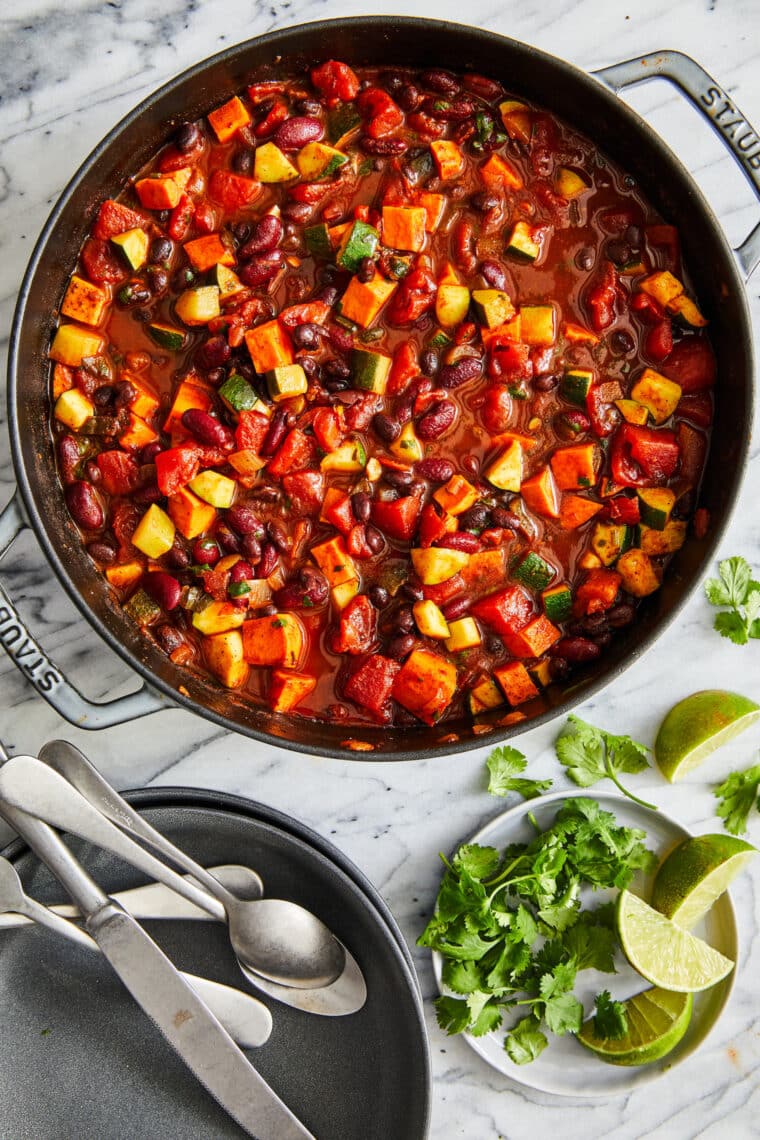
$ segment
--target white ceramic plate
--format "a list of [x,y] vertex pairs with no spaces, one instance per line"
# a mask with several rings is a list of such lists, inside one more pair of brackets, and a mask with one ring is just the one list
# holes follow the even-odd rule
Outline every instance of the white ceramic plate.
[[[571,1034],[560,1038],[548,1033],[550,1043],[537,1060],[522,1067],[513,1063],[503,1048],[505,1028],[479,1038],[464,1034],[469,1045],[491,1066],[521,1085],[546,1093],[577,1098],[609,1097],[622,1094],[663,1074],[690,1055],[704,1041],[724,1009],[733,985],[735,970],[723,982],[695,996],[694,1009],[689,1029],[677,1048],[659,1062],[629,1069],[604,1063],[582,1047]],[[536,834],[526,815],[532,812],[542,830],[550,826],[562,802],[580,796],[593,799],[615,815],[621,825],[639,828],[647,833],[646,845],[661,859],[691,832],[660,811],[651,811],[622,796],[590,789],[580,792],[560,791],[526,802],[496,817],[467,841],[500,849],[513,842],[527,842]],[[593,1010],[594,995],[605,988],[621,1001],[649,987],[617,951],[615,962],[618,973],[609,974],[587,969],[579,973],[574,991],[583,1004],[586,1016]],[[719,898],[705,919],[693,931],[736,963],[738,948],[734,910],[727,892]],[[597,905],[615,897],[616,891],[583,892],[583,903]],[[639,875],[633,884],[633,891],[648,899],[652,880]],[[446,992],[441,982],[442,958],[435,952],[432,960],[439,991]]]

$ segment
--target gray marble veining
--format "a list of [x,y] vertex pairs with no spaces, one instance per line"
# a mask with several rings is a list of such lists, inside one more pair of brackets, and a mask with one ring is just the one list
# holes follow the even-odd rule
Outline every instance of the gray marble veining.
[[[379,886],[412,944],[430,911],[439,877],[437,852],[449,850],[502,807],[484,793],[483,751],[410,764],[351,763],[301,756],[232,736],[185,712],[171,711],[91,736],[64,725],[4,658],[0,662],[0,735],[10,751],[35,751],[45,739],[63,734],[83,748],[120,788],[149,784],[201,786],[245,794],[296,815],[338,843]],[[5,355],[13,304],[28,256],[51,205],[74,169],[107,130],[148,92],[190,64],[232,43],[287,23],[362,12],[360,3],[296,0],[259,4],[249,0],[112,0],[21,0],[0,5],[0,348]],[[437,1140],[526,1140],[558,1133],[569,1139],[656,1137],[660,1140],[743,1139],[758,1134],[760,1043],[757,1022],[760,940],[758,936],[760,868],[740,879],[734,891],[743,957],[731,1005],[706,1045],[677,1072],[627,1097],[600,1103],[569,1103],[519,1090],[483,1064],[462,1041],[443,1036],[426,1002],[435,1078],[432,1136]],[[715,76],[756,124],[760,123],[760,7],[756,0],[638,0],[630,5],[599,0],[511,0],[498,4],[475,0],[465,12],[452,0],[421,0],[413,14],[463,19],[527,41],[589,69],[667,46],[692,54]],[[712,633],[709,606],[696,594],[680,620],[619,682],[578,711],[589,719],[649,742],[670,703],[697,688],[720,686],[760,692],[759,647],[736,648]],[[24,535],[1,570],[40,643],[90,697],[100,698],[133,689],[134,678],[88,627],[58,586],[30,535]],[[706,194],[733,244],[738,244],[758,218],[757,203],[718,142],[671,87],[655,82],[626,97],[675,148]],[[717,829],[709,782],[756,761],[760,728],[753,729],[681,786],[668,787],[653,773],[632,779],[637,791],[700,832]],[[760,562],[760,519],[754,487],[760,477],[760,456],[755,443],[748,480],[723,550]],[[551,748],[555,727],[526,732],[520,743],[534,771],[563,782]],[[0,436],[0,489],[4,502],[14,484],[5,429]],[[415,953],[425,998],[435,992],[429,957]],[[759,274],[749,290],[755,326],[760,316]],[[392,14],[397,5],[376,1],[373,12]]]

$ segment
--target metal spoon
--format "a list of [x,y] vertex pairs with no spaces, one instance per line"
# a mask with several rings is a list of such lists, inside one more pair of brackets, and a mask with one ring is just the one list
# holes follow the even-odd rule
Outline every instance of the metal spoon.
[[[258,1047],[266,1043],[272,1032],[272,1017],[266,1006],[255,998],[236,989],[201,977],[185,973],[184,977],[222,1023],[236,1042],[244,1048]],[[85,931],[26,894],[15,867],[6,858],[0,857],[0,912],[13,912],[26,917],[29,921],[43,926],[90,951],[99,952],[97,944]],[[13,809],[9,809],[9,822],[13,825]]]
[[[111,893],[111,897],[138,920],[179,920],[210,921],[211,915],[160,883],[152,882],[141,886]],[[224,864],[207,868],[226,888],[242,899],[257,899],[263,896],[262,882],[257,873],[246,867],[238,864]],[[31,924],[32,919],[16,913],[0,914],[0,929],[12,928]],[[64,918],[77,919],[81,913],[72,903],[51,904],[47,909]],[[194,881],[193,876],[184,876]]]
[[344,948],[321,921],[304,908],[285,900],[262,899],[254,901],[237,899],[202,868],[189,861],[188,869],[205,884],[206,877],[215,884],[213,898],[146,852],[108,820],[62,777],[36,758],[22,755],[8,760],[0,770],[0,797],[12,805],[113,852],[190,899],[220,921],[227,921],[233,950],[246,968],[278,984],[300,989],[328,986],[340,976],[346,963]]

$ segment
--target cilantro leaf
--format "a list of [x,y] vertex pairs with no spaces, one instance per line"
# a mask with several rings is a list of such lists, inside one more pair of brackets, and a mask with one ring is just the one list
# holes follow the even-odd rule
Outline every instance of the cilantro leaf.
[[450,1035],[463,1032],[467,1028],[470,1018],[470,1010],[465,1000],[440,995],[435,1001],[436,1015],[439,1026]]
[[742,772],[735,772],[714,789],[714,793],[719,802],[716,812],[723,820],[725,829],[736,836],[746,832],[749,813],[756,804],[760,810],[760,802],[758,798],[760,786],[760,763]]
[[487,758],[486,763],[490,774],[488,792],[493,795],[504,796],[512,792],[517,793],[525,799],[535,798],[551,787],[552,780],[533,780],[519,777],[528,764],[525,756],[515,748],[508,746],[500,746],[493,749]]
[[496,1002],[491,999],[491,994],[480,992],[469,996],[467,1001],[470,1012],[470,1025],[469,1032],[474,1036],[483,1036],[499,1027],[502,1022],[502,1015]]
[[657,811],[656,806],[641,800],[623,786],[617,778],[617,773],[622,772],[632,774],[645,770],[648,766],[647,754],[649,749],[625,735],[619,736],[607,732],[583,721],[574,715],[570,715],[566,727],[555,742],[556,755],[572,780],[581,787],[588,787],[605,778],[609,778],[625,796],[644,806]]
[[708,579],[705,584],[705,591],[708,602],[717,607],[726,607],[714,618],[714,629],[737,645],[745,645],[750,638],[760,638],[760,582],[752,579],[752,567],[742,556],[735,556],[719,562],[719,578]]
[[443,968],[442,977],[445,985],[456,993],[466,995],[481,989],[482,985],[481,973],[477,964],[472,961],[463,962],[457,961],[446,961]]
[[548,1045],[548,1041],[544,1033],[540,1031],[539,1026],[540,1022],[534,1015],[529,1015],[518,1022],[507,1036],[505,1042],[505,1049],[511,1060],[518,1065],[523,1065],[534,1061]]
[[500,859],[499,853],[494,847],[486,847],[475,844],[469,844],[461,846],[455,855],[454,862],[457,867],[465,871],[474,878],[481,880],[488,878],[494,874],[499,865]]
[[581,920],[563,934],[562,943],[576,969],[595,969],[603,972],[616,973],[613,958],[617,942],[615,932],[606,925],[596,925]]
[[544,1018],[549,1029],[558,1036],[562,1036],[568,1033],[578,1033],[582,1025],[583,1019],[583,1007],[580,1001],[569,991],[551,996],[544,1004]]
[[609,992],[605,990],[595,996],[594,1031],[597,1037],[607,1039],[617,1040],[622,1038],[628,1033],[628,1021],[625,1005],[619,1001],[613,1000]]

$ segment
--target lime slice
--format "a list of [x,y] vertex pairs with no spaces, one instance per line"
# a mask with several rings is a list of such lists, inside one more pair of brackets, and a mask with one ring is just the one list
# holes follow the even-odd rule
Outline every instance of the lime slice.
[[655,759],[663,775],[671,782],[679,780],[688,772],[700,765],[710,754],[750,726],[760,715],[760,706],[747,698],[735,693],[719,690],[705,690],[693,694],[676,704],[665,717],[659,729],[654,748]]
[[618,899],[616,914],[618,934],[622,948],[631,965],[653,985],[676,992],[697,992],[711,987],[728,975],[733,968],[734,963],[705,942],[684,930],[639,898],[626,890],[622,890]]
[[692,929],[756,853],[756,849],[744,840],[725,834],[710,834],[686,839],[669,854],[658,869],[653,888],[652,906],[685,930]]
[[607,1063],[624,1066],[644,1065],[660,1059],[673,1050],[685,1035],[690,1022],[693,1005],[692,993],[674,992],[655,987],[623,1002],[628,1020],[628,1032],[620,1039],[599,1038],[594,1032],[594,1017],[586,1021],[577,1036],[582,1044]]

